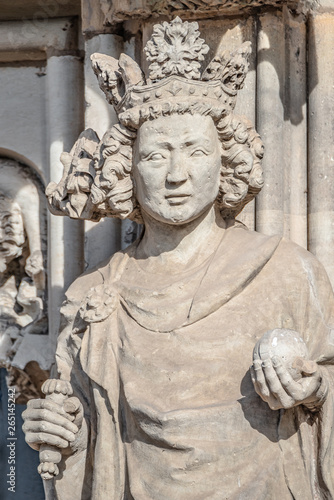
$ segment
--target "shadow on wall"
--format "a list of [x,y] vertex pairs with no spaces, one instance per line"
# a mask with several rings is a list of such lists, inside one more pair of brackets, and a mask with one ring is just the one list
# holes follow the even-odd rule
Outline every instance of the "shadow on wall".
[[[209,21],[205,20],[199,22],[201,35],[210,47],[210,52],[206,55],[203,69],[208,64],[210,60],[225,49],[237,48],[246,41],[252,41],[252,52],[249,71],[259,69],[259,65],[269,63],[275,73],[275,81],[268,87],[271,93],[277,92],[276,98],[280,100],[284,114],[284,121],[290,121],[292,125],[298,125],[306,118],[304,109],[307,102],[307,97],[318,84],[318,74],[316,64],[312,64],[312,67],[307,67],[307,45],[314,44],[311,38],[314,34],[303,16],[293,16],[285,7],[283,12],[268,12],[260,16],[256,16],[232,19],[224,18]],[[274,73],[269,70],[264,69],[264,73],[268,75]],[[145,39],[152,31],[148,30]]]
[[309,38],[314,36],[312,31],[308,27],[308,23],[303,20],[297,20],[290,14],[286,12],[281,16],[271,14],[259,19],[257,27],[258,33],[258,38],[261,42],[258,47],[257,65],[269,63],[275,71],[278,85],[278,91],[284,114],[284,121],[288,121],[293,125],[297,126],[306,119],[304,108],[307,103],[307,97],[317,85],[318,80],[316,63],[308,68],[307,61],[307,46],[311,43]]

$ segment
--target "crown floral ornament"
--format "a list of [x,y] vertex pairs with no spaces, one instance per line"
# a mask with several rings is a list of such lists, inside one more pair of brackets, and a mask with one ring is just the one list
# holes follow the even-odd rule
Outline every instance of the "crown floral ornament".
[[91,56],[92,66],[107,100],[115,109],[119,122],[110,129],[100,141],[94,131],[88,130],[81,135],[70,153],[63,154],[61,160],[64,166],[64,175],[59,184],[51,183],[47,189],[50,210],[55,214],[97,221],[104,216],[126,218],[141,222],[140,208],[135,197],[131,174],[132,164],[132,149],[138,129],[143,122],[175,113],[182,115],[186,113],[208,115],[214,120],[223,148],[221,189],[217,200],[223,216],[234,217],[255,195],[263,185],[260,163],[263,153],[262,142],[250,123],[245,119],[237,118],[233,113],[238,92],[243,86],[248,69],[252,45],[248,41],[232,53],[226,50],[216,54],[206,67],[201,67],[210,48],[201,40],[197,22],[183,22],[177,16],[172,22],[154,26],[152,37],[147,43],[144,51],[149,62],[149,74],[145,76],[138,64],[124,53],[117,59],[97,52]]
[[150,80],[156,81],[172,75],[180,75],[190,79],[199,79],[201,65],[199,61],[203,61],[205,54],[209,52],[209,47],[200,36],[197,23],[182,22],[180,18],[178,17],[170,23],[165,22],[161,25],[154,25],[153,33],[144,50],[146,54],[147,60],[151,62],[149,67],[150,71]]

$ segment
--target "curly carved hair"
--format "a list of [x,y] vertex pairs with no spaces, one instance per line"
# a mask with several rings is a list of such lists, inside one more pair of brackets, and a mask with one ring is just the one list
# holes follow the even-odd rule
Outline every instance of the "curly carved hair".
[[247,119],[230,113],[222,118],[220,109],[205,108],[200,104],[190,107],[181,103],[173,107],[163,106],[159,109],[151,106],[151,115],[149,106],[139,114],[131,117],[127,116],[126,124],[113,126],[105,135],[97,151],[95,162],[96,176],[91,188],[91,201],[107,216],[123,218],[129,218],[138,222],[142,222],[139,206],[134,194],[131,175],[132,165],[132,152],[133,144],[136,138],[136,132],[132,129],[138,129],[143,122],[167,115],[188,113],[195,114],[205,114],[211,116],[215,124],[222,147],[222,161],[220,187],[216,202],[220,209],[223,218],[234,218],[248,202],[252,200],[261,189],[263,185],[263,177],[261,165],[261,160],[263,156],[263,145],[261,139]]

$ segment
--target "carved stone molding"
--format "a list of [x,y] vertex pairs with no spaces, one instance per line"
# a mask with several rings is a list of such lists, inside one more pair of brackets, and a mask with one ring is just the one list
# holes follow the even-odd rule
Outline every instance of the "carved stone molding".
[[28,60],[43,60],[54,55],[76,54],[77,48],[77,23],[71,18],[62,17],[57,19],[47,19],[47,22],[37,24],[29,20],[0,22],[0,62],[13,62]]
[[101,8],[105,16],[105,22],[112,24],[125,20],[135,18],[147,19],[151,17],[164,16],[173,17],[177,15],[184,19],[192,19],[210,17],[220,15],[233,15],[247,13],[255,9],[266,8],[271,7],[280,9],[285,5],[290,9],[299,13],[306,12],[316,6],[316,1],[312,0],[206,0],[135,0],[100,0]]

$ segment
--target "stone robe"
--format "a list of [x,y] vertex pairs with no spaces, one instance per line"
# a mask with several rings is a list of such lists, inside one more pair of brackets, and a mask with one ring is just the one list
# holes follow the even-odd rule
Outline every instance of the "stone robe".
[[[104,265],[80,277],[69,289],[63,311],[62,330],[58,339],[57,364],[60,377],[71,381],[75,395],[82,401],[85,411],[85,422],[82,432],[86,444],[63,461],[56,487],[60,499],[125,500],[193,500],[254,499],[305,500],[333,498],[333,414],[334,306],[332,290],[325,272],[317,260],[303,249],[278,237],[267,237],[236,226],[222,231],[222,239],[215,253],[201,265],[178,274],[151,274],[146,272],[141,261],[134,258],[136,245],[116,254]],[[326,401],[318,412],[312,413],[304,407],[274,411],[255,393],[249,372],[254,344],[266,331],[275,328],[289,328],[298,331],[307,344],[311,358],[323,366],[324,375],[331,386]],[[84,298],[92,287],[90,302]]]

